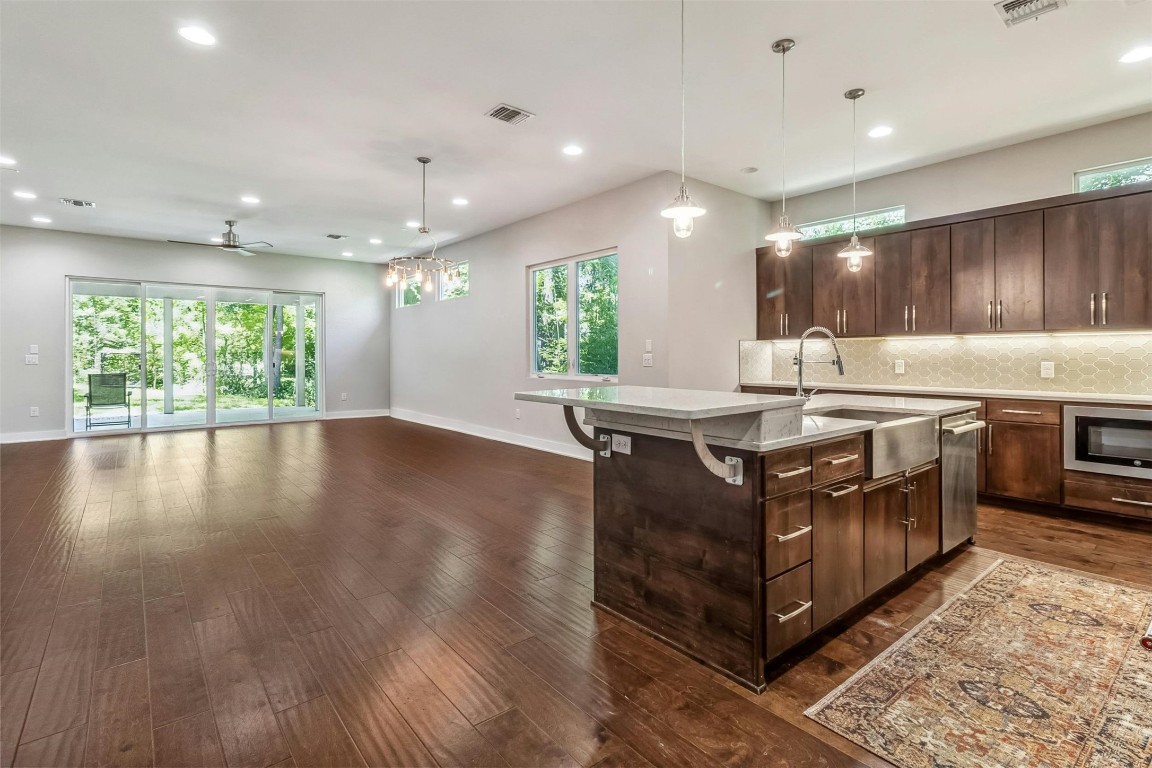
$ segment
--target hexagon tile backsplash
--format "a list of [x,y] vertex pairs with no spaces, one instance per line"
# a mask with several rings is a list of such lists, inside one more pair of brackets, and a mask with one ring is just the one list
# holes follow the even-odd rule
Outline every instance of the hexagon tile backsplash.
[[[845,364],[845,377],[838,377],[831,365],[805,365],[805,383],[943,387],[953,388],[1147,395],[1152,394],[1152,334],[1055,335],[1051,334],[903,338],[838,339]],[[742,341],[740,345],[741,382],[774,381],[796,381],[791,363],[798,349],[798,342]],[[826,340],[812,338],[805,343],[805,358],[811,360],[831,359],[831,344]],[[1040,378],[1041,362],[1054,362],[1054,378]],[[895,373],[896,360],[904,360],[905,374]]]

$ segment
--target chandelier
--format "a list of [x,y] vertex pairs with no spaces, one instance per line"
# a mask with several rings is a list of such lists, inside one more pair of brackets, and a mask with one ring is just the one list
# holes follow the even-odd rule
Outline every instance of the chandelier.
[[386,287],[395,286],[402,289],[413,280],[427,292],[431,292],[434,287],[434,276],[440,274],[442,279],[453,283],[461,277],[456,262],[436,256],[437,242],[426,225],[426,170],[431,158],[421,156],[416,158],[422,167],[422,205],[421,222],[418,232],[427,236],[432,243],[432,249],[430,253],[422,255],[400,256],[389,259],[386,263],[388,270],[385,282]]

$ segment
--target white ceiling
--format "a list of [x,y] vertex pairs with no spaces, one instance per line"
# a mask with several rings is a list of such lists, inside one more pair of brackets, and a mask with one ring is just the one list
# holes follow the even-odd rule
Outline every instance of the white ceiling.
[[[28,226],[33,214],[51,215],[55,229],[155,239],[204,240],[223,231],[224,218],[238,218],[241,240],[271,240],[278,252],[337,258],[347,249],[363,260],[382,260],[414,244],[404,222],[420,216],[418,154],[430,155],[428,223],[443,240],[470,236],[679,165],[677,2],[175,2],[3,2],[0,6],[0,153],[17,159],[21,174],[3,173],[0,222]],[[768,200],[779,196],[779,57],[770,52],[772,40],[791,35],[799,44],[789,56],[790,191],[808,191],[843,184],[849,172],[850,107],[840,94],[850,86],[868,89],[860,104],[860,174],[878,175],[1152,109],[1152,61],[1124,66],[1117,58],[1136,44],[1152,44],[1152,3],[1147,0],[1071,0],[1066,8],[1015,28],[1004,28],[990,0],[690,2],[688,6],[688,175]],[[522,126],[507,126],[484,115],[501,101],[538,113]],[[177,36],[176,28],[192,21],[212,29],[219,41],[213,49],[194,46]],[[60,195],[95,200],[95,210],[70,209],[54,202]],[[888,139],[867,139],[862,133],[879,122],[897,129]],[[571,141],[587,148],[582,158],[565,157],[559,149]],[[16,200],[14,189],[32,189],[39,200]],[[243,194],[259,195],[259,207],[240,204]],[[352,235],[342,243],[323,239],[330,232]],[[454,195],[470,199],[466,209],[450,205]]]

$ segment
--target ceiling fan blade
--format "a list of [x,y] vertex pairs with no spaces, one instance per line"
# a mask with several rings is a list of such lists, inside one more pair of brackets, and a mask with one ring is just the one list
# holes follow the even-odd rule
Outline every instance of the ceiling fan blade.
[[242,248],[231,249],[234,252],[244,256],[251,256],[255,254]]
[[219,247],[219,245],[214,243],[206,243],[186,241],[172,240],[168,240],[167,242],[180,244],[184,244],[197,246],[212,247]]
[[255,241],[247,243],[242,243],[241,247],[245,248],[250,247],[273,247],[272,244],[265,241]]

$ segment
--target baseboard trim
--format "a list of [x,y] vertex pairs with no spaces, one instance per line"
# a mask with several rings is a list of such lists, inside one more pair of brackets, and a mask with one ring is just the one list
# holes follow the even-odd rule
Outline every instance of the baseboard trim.
[[399,408],[391,408],[391,416],[396,419],[407,421],[533,449],[591,462],[593,456],[590,451],[574,443],[570,445],[562,442],[538,438],[467,422]]
[[328,411],[323,418],[327,420],[336,419],[349,419],[364,418],[385,417],[391,415],[390,409],[378,409],[374,410],[344,411]]
[[30,432],[21,432],[0,434],[0,444],[32,442],[56,440],[66,439],[68,436],[66,430],[51,430],[53,431]]

